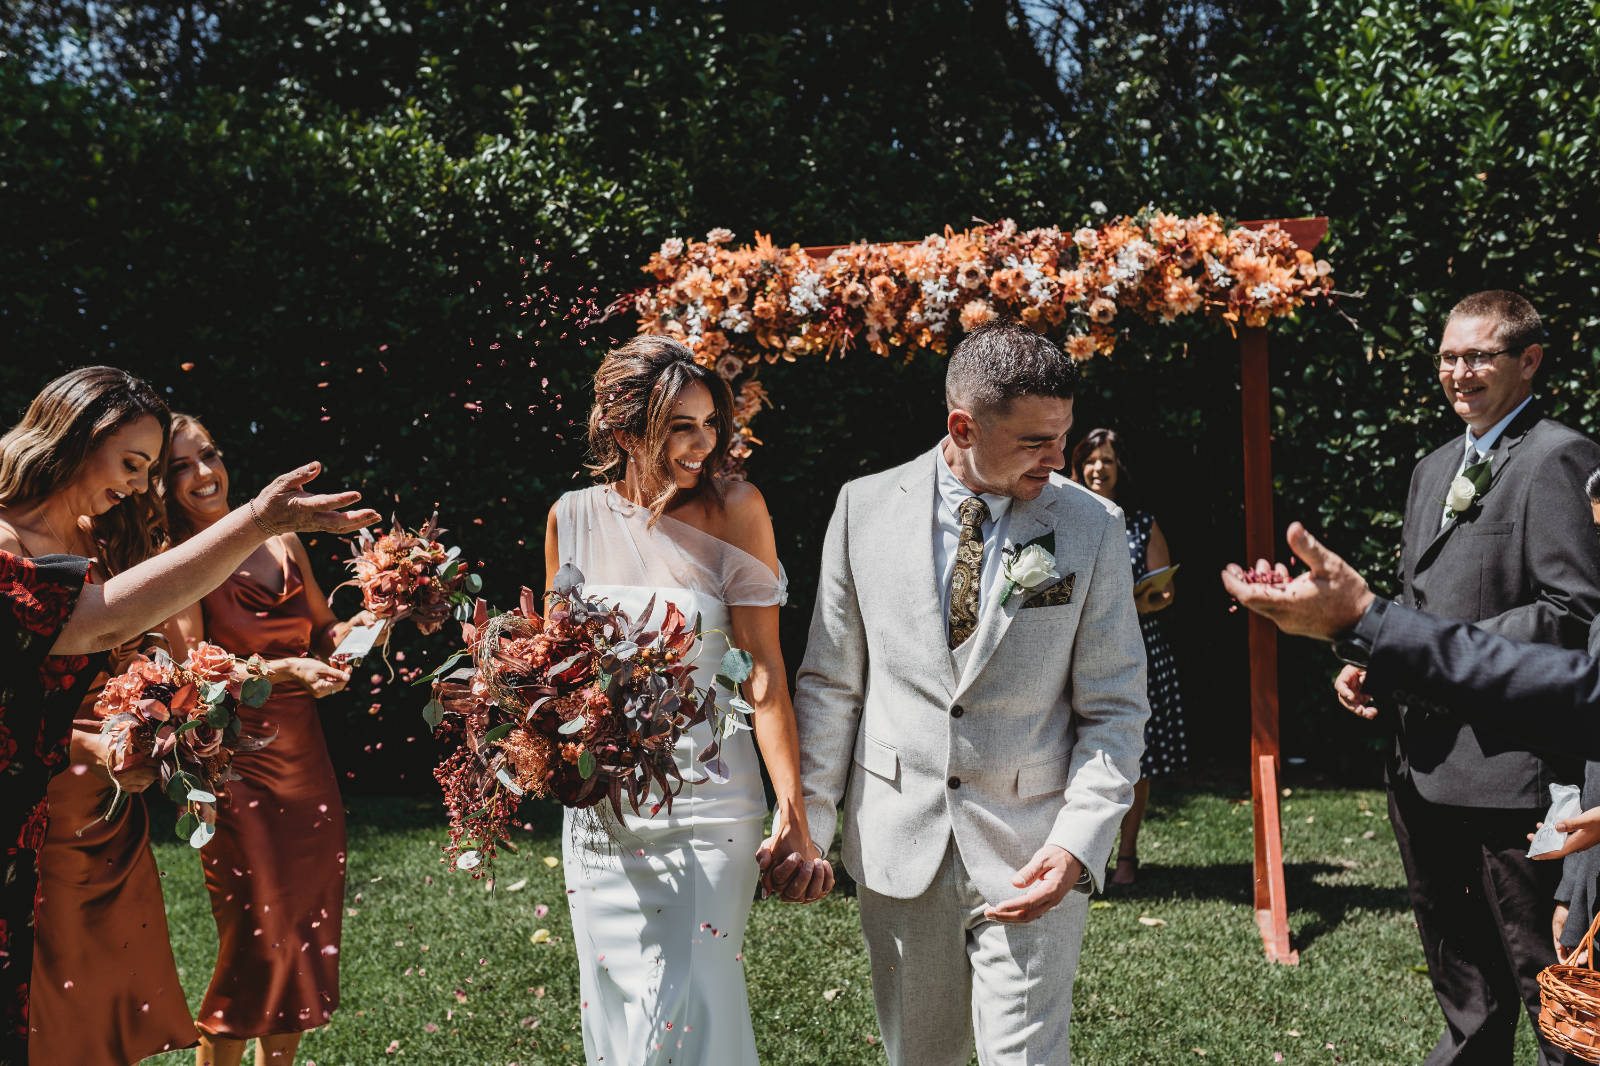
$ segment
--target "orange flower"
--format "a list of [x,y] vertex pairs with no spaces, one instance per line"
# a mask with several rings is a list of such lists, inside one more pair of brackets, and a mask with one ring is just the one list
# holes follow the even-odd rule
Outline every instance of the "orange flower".
[[894,280],[886,275],[877,275],[872,278],[870,284],[872,296],[875,300],[884,301],[892,300],[896,296],[898,289]]
[[994,308],[986,301],[981,299],[975,299],[966,303],[962,308],[960,315],[960,321],[963,328],[969,331],[996,318]]
[[1073,334],[1066,339],[1066,353],[1075,361],[1082,362],[1092,358],[1096,351],[1096,344],[1094,338],[1086,334]]
[[1271,269],[1271,264],[1268,259],[1249,251],[1241,251],[1227,264],[1239,281],[1246,285],[1255,285],[1267,280]]
[[233,656],[225,650],[215,645],[202,641],[190,653],[184,664],[204,681],[221,682],[231,679],[235,661]]
[[990,290],[998,298],[1004,300],[1010,300],[1018,297],[1023,288],[1023,279],[1020,271],[1013,269],[1005,269],[995,273],[990,280]]
[[1104,297],[1100,297],[1091,302],[1089,309],[1089,315],[1092,321],[1099,324],[1109,324],[1116,316],[1116,305],[1110,300]]
[[853,280],[845,286],[841,295],[842,302],[847,306],[854,307],[861,306],[869,299],[869,290],[858,281]]
[[967,262],[960,266],[957,272],[957,282],[961,287],[969,290],[977,288],[983,283],[985,276],[985,270],[982,264],[977,262]]

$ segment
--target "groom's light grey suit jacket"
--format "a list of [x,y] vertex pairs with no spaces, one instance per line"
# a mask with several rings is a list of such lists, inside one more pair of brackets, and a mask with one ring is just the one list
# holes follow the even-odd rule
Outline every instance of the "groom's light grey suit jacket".
[[838,806],[844,804],[843,861],[856,879],[880,895],[913,899],[930,885],[952,835],[972,879],[992,905],[1019,893],[1010,880],[1044,843],[1060,845],[1084,863],[1098,885],[1138,773],[1148,709],[1144,649],[1132,596],[1132,577],[1121,511],[1109,502],[1057,476],[1036,500],[1013,502],[1007,542],[1022,546],[1053,529],[1057,572],[1074,580],[1070,603],[1025,607],[1029,594],[1018,590],[1002,608],[998,589],[987,588],[964,670],[957,677],[933,558],[937,448],[904,465],[844,485],[826,535],[814,616],[794,700],[800,731],[803,781],[810,832],[824,852],[832,840]]

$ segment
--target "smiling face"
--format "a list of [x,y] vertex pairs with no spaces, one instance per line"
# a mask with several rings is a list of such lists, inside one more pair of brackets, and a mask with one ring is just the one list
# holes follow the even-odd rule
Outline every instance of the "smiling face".
[[1110,499],[1114,499],[1119,475],[1119,467],[1114,449],[1107,443],[1099,446],[1092,451],[1083,462],[1081,474],[1084,485],[1101,496]]
[[1537,344],[1493,358],[1487,366],[1475,371],[1467,369],[1466,360],[1458,357],[1471,352],[1496,352],[1506,347],[1499,322],[1487,317],[1458,317],[1447,322],[1439,352],[1458,356],[1451,369],[1438,371],[1447,401],[1474,433],[1481,436],[1530,396],[1532,380],[1542,358],[1542,348]]
[[174,430],[166,484],[168,506],[180,509],[195,527],[202,528],[228,513],[228,474],[218,449],[208,433],[198,423],[188,422]]
[[1026,394],[1012,401],[1004,411],[978,417],[959,407],[950,412],[947,424],[955,450],[951,468],[962,482],[977,492],[1010,496],[1023,501],[1036,499],[1048,483],[1050,474],[1065,467],[1065,442],[1073,420],[1073,399]]
[[646,444],[618,433],[618,442],[630,456],[637,456],[640,473],[647,482],[672,483],[681,490],[697,487],[706,469],[706,459],[717,447],[717,408],[708,388],[695,380],[682,386],[667,418],[666,429],[658,456],[658,470],[645,474],[651,457],[642,454]]
[[107,435],[89,454],[69,485],[63,491],[76,514],[96,516],[105,514],[129,497],[150,490],[150,469],[160,456],[164,434],[160,423],[154,416],[142,415]]

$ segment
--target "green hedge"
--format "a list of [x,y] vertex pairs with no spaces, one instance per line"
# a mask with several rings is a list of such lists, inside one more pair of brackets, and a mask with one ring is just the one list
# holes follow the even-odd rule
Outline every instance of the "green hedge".
[[[723,225],[805,243],[918,236],[976,216],[1061,225],[1146,204],[1243,218],[1320,213],[1333,219],[1324,254],[1355,299],[1286,324],[1272,336],[1278,523],[1302,517],[1381,581],[1392,568],[1399,508],[1414,459],[1458,431],[1424,359],[1453,300],[1480,287],[1523,289],[1550,321],[1546,394],[1559,417],[1593,432],[1597,399],[1583,385],[1600,354],[1600,214],[1593,195],[1600,93],[1600,5],[1562,0],[1428,5],[1338,0],[1229,4],[1204,43],[1113,26],[1062,88],[999,5],[742,5],[675,1],[655,6],[387,3],[385,10],[266,0],[221,7],[220,36],[181,85],[74,86],[0,62],[0,209],[10,226],[0,256],[0,410],[10,418],[51,374],[93,360],[141,372],[214,426],[242,486],[312,454],[414,523],[436,504],[501,600],[541,576],[542,517],[582,459],[573,431],[595,347],[632,330],[626,315],[596,323],[595,310],[643,282],[637,267],[661,239]],[[1132,439],[1140,488],[1187,568],[1173,615],[1198,754],[1243,772],[1247,721],[1242,629],[1209,574],[1241,551],[1241,465],[1235,348],[1219,330],[1141,328],[1089,370],[1078,426],[1115,425]],[[800,654],[823,525],[840,482],[929,447],[941,424],[939,359],[884,360],[857,352],[832,363],[779,364],[761,372],[778,407],[761,415],[751,477],[766,490],[795,587],[784,638],[792,662]],[[370,718],[368,691],[329,707],[339,757],[356,787],[417,779],[426,760],[413,691],[385,687]],[[1373,731],[1333,708],[1325,650],[1284,643],[1285,750],[1370,775]],[[319,544],[331,586],[341,545]]]

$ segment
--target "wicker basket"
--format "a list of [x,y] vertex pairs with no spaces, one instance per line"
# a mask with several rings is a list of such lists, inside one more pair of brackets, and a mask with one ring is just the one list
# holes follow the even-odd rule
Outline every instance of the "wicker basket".
[[1600,925],[1600,913],[1571,957],[1586,959],[1588,965],[1551,965],[1537,974],[1541,1003],[1539,1028],[1548,1042],[1591,1063],[1600,1063],[1600,974],[1594,967],[1594,944]]

